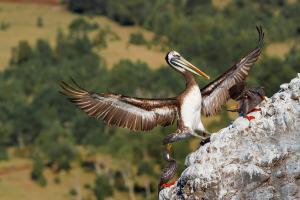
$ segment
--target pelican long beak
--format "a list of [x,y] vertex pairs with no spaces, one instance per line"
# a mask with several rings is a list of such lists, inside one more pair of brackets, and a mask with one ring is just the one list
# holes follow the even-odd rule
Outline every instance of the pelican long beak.
[[181,56],[178,58],[174,58],[170,61],[172,62],[176,65],[181,67],[199,76],[203,76],[207,79],[210,79],[210,77],[205,73],[196,67],[186,60]]

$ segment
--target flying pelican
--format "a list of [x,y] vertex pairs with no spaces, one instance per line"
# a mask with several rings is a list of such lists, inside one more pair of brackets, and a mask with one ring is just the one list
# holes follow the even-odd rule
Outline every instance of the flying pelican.
[[[183,75],[186,80],[186,87],[184,91],[176,97],[160,99],[150,99],[130,97],[119,94],[109,93],[96,93],[87,91],[74,82],[74,86],[61,81],[62,93],[65,95],[74,103],[90,116],[104,121],[109,125],[113,125],[126,128],[137,131],[139,130],[148,131],[159,125],[164,126],[172,125],[177,120],[177,130],[173,133],[166,136],[163,141],[163,144],[167,144],[184,139],[192,135],[198,136],[197,131],[206,135],[206,131],[201,121],[201,112],[207,116],[211,116],[218,112],[221,108],[230,98],[230,88],[244,81],[248,75],[249,71],[260,55],[262,50],[264,34],[261,27],[256,27],[259,35],[258,46],[247,55],[240,60],[216,79],[200,90],[193,74],[203,76],[209,80],[209,76],[204,73],[182,57],[177,51],[171,51],[166,55],[165,59],[168,65]],[[167,181],[168,178],[174,176],[176,169],[176,161],[172,159],[172,163],[163,170],[161,177],[161,184]],[[206,137],[205,142],[210,141]]]
[[109,125],[121,127],[136,131],[149,131],[158,125],[167,126],[172,124],[177,120],[177,130],[163,139],[163,145],[184,139],[192,135],[198,136],[197,131],[205,135],[207,133],[201,121],[201,111],[207,116],[211,116],[218,112],[221,108],[230,98],[229,89],[239,83],[244,81],[253,65],[258,58],[262,50],[264,34],[261,27],[256,27],[259,35],[258,46],[247,55],[241,59],[224,73],[213,81],[200,90],[200,89],[193,75],[203,76],[209,80],[209,76],[197,68],[185,59],[176,51],[171,51],[166,55],[165,59],[168,65],[183,75],[186,80],[186,87],[184,91],[176,97],[159,99],[151,99],[130,97],[119,94],[109,93],[96,93],[87,91],[74,82],[73,86],[65,82],[61,82],[62,93],[65,95],[74,103],[91,117],[101,119]]

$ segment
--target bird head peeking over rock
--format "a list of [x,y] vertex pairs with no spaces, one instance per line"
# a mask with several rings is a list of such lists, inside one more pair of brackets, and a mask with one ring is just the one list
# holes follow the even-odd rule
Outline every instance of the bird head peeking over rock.
[[265,99],[265,92],[264,87],[259,86],[250,88],[246,86],[244,82],[240,82],[242,83],[236,85],[229,89],[229,93],[231,98],[239,102],[239,103],[235,109],[228,109],[228,111],[235,112],[237,112],[243,116],[247,118],[247,114],[254,111],[260,110],[255,108]]

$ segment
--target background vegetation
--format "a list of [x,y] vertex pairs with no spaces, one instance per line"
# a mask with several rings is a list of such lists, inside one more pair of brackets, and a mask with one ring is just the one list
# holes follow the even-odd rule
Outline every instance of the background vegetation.
[[[11,40],[15,42],[9,56],[6,66],[0,73],[0,169],[0,195],[9,199],[42,199],[38,195],[50,191],[48,199],[102,199],[106,198],[123,199],[156,199],[156,188],[160,170],[164,163],[161,158],[161,141],[164,136],[172,132],[176,127],[162,128],[158,127],[149,133],[133,133],[127,130],[105,126],[102,122],[87,117],[59,94],[58,82],[72,77],[84,87],[94,91],[108,91],[142,97],[169,97],[177,94],[184,89],[184,81],[180,75],[166,67],[158,67],[151,64],[161,65],[166,52],[171,49],[175,49],[214,78],[254,47],[257,40],[256,25],[261,23],[266,33],[266,46],[260,59],[252,71],[249,81],[249,85],[260,85],[265,86],[268,96],[278,90],[280,84],[295,76],[300,68],[297,62],[300,58],[299,48],[300,18],[296,11],[300,9],[300,1],[258,1],[232,0],[221,6],[217,1],[201,0],[144,1],[140,0],[123,1],[119,0],[67,0],[63,6],[56,3],[52,9],[61,9],[68,20],[52,24],[50,32],[50,14],[38,13],[33,22],[23,27],[17,26],[19,18],[14,21],[3,17],[0,35],[7,38],[11,32],[15,33]],[[199,140],[192,139],[174,144],[175,155],[182,171],[185,156],[194,148],[198,146]],[[211,131],[217,130],[229,124],[231,119],[225,111],[213,119],[204,119],[206,127]],[[32,9],[30,5],[0,3],[0,13],[12,10]],[[25,194],[20,181],[34,181],[35,194]],[[27,36],[23,38],[16,35],[16,30],[29,30],[36,33],[35,37]],[[17,174],[16,182],[9,179],[12,174]],[[199,85],[208,84],[203,79],[199,79]],[[116,21],[119,25],[107,20],[104,16]],[[4,47],[12,47],[8,41]],[[131,58],[138,55],[140,61]],[[24,172],[23,176],[18,175],[19,170]],[[62,10],[64,5],[69,11]],[[51,19],[53,23],[57,13]],[[40,9],[49,8],[45,5]],[[49,34],[46,38],[43,32]],[[10,190],[19,192],[9,193]]]

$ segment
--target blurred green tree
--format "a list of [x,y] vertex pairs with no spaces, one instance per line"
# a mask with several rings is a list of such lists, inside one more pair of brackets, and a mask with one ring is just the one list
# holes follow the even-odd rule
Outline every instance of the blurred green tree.
[[35,143],[36,143],[38,149],[40,149],[43,153],[46,160],[48,166],[50,166],[54,171],[67,170],[71,169],[71,161],[76,158],[77,152],[74,145],[74,141],[72,140],[71,133],[67,132],[64,128],[62,128],[58,122],[54,122],[51,127],[41,132]]
[[109,178],[107,176],[103,175],[99,175],[96,177],[94,189],[94,194],[97,200],[104,200],[105,198],[113,195],[113,189],[109,182]]
[[44,167],[45,167],[42,159],[39,154],[39,153],[36,152],[33,157],[33,167],[31,173],[31,179],[37,182],[40,186],[45,187],[47,185],[47,181],[43,173]]
[[141,32],[138,32],[130,34],[129,43],[139,45],[146,45],[147,43],[146,39],[145,39],[143,34]]
[[15,65],[13,64],[19,65],[27,61],[32,57],[33,53],[31,48],[28,42],[26,41],[20,41],[18,45],[17,49],[13,49],[13,52],[12,57],[10,61],[10,64]]

